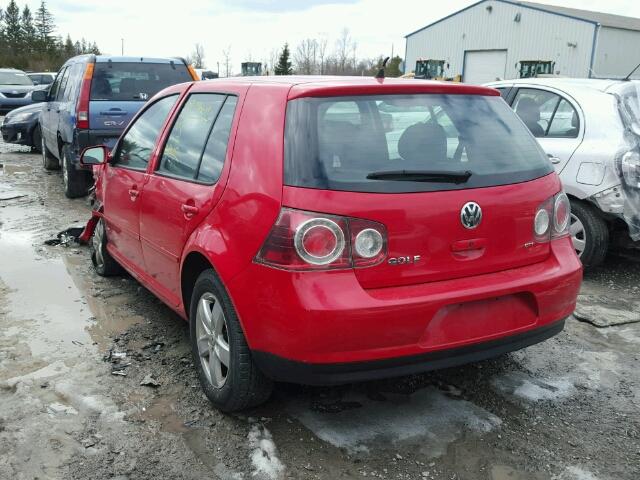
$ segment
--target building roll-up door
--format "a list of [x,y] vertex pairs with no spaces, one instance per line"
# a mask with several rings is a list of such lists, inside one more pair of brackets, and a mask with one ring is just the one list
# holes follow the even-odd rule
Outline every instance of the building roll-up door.
[[481,84],[498,80],[504,79],[506,71],[507,50],[479,50],[477,51],[465,51],[463,77],[463,81],[467,83],[477,84]]

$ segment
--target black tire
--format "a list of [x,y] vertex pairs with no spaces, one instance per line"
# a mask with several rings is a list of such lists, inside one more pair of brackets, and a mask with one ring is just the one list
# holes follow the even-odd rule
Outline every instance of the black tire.
[[107,249],[107,237],[103,219],[101,218],[96,225],[90,246],[91,250],[91,259],[95,270],[99,275],[104,277],[117,275],[122,273],[122,268],[117,262],[109,253]]
[[65,196],[68,198],[76,198],[86,196],[89,188],[89,175],[87,171],[77,169],[71,160],[73,157],[70,146],[65,144],[62,149],[61,155],[62,159],[62,166],[64,190]]
[[[198,378],[205,393],[214,406],[225,412],[237,411],[264,403],[270,397],[273,387],[272,381],[263,374],[255,364],[233,305],[224,287],[213,270],[206,270],[198,278],[195,283],[190,304],[190,334],[193,356]],[[209,365],[207,358],[199,353],[197,336],[198,326],[198,304],[202,298],[209,301],[216,300],[211,305],[218,301],[223,312],[222,322],[225,328],[220,328],[220,337],[224,337],[229,351],[229,364],[223,384],[219,386],[214,385],[205,371],[203,363]]]
[[[40,151],[42,156],[43,168],[48,171],[60,169],[60,164],[58,160],[53,155],[45,145],[44,139],[40,134],[40,145],[41,143]],[[41,132],[39,124],[36,128]]]
[[606,256],[609,246],[609,230],[607,224],[592,206],[580,201],[571,199],[571,212],[576,218],[572,218],[571,226],[574,227],[576,219],[582,224],[582,233],[576,234],[573,227],[571,235],[574,241],[579,240],[584,243],[581,255],[576,248],[585,269],[597,266],[603,262]]
[[31,135],[32,143],[32,150],[37,152],[40,153],[42,152],[42,139],[41,132],[39,124],[36,124],[36,125],[33,130]]

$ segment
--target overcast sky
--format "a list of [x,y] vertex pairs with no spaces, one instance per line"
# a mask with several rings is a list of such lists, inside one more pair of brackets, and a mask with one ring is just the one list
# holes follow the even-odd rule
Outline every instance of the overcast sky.
[[[403,55],[406,34],[469,5],[474,2],[461,0],[435,1],[419,0],[180,0],[171,2],[158,0],[48,0],[47,4],[55,17],[59,35],[70,34],[74,40],[83,37],[95,41],[104,53],[119,54],[123,37],[125,54],[139,56],[187,56],[197,41],[205,47],[205,63],[211,69],[216,70],[216,62],[222,63],[222,50],[230,46],[235,72],[239,71],[240,62],[248,60],[269,61],[271,51],[281,47],[286,41],[294,48],[301,39],[327,37],[332,48],[342,29],[348,28],[357,43],[357,55],[369,57],[391,54],[392,45],[395,53]],[[558,5],[640,17],[640,0],[553,0],[549,2]],[[41,0],[17,0],[19,5],[29,4],[35,11]],[[0,6],[5,7],[9,0],[0,0]]]

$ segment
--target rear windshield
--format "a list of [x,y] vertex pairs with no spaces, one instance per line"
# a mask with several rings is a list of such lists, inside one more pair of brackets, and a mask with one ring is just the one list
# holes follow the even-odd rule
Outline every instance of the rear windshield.
[[101,62],[95,64],[91,87],[91,101],[146,101],[162,89],[174,84],[192,81],[186,66],[181,62],[176,62],[172,65],[168,63],[135,63],[113,62]]
[[[413,192],[485,187],[528,181],[551,173],[553,168],[534,138],[501,98],[467,95],[418,94],[414,95],[386,95],[296,99],[288,103],[285,139],[285,184],[298,187],[365,192]],[[466,182],[444,181],[438,177],[419,182],[409,179],[367,178],[370,174],[401,171],[422,172],[466,173]]]
[[34,84],[29,77],[25,73],[19,72],[0,72],[0,85],[11,85],[30,86]]

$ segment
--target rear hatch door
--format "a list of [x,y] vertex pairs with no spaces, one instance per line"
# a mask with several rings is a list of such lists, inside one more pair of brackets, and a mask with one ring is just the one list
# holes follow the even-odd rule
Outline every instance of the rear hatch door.
[[354,270],[364,288],[377,288],[437,281],[495,272],[543,261],[549,254],[549,244],[534,242],[533,221],[538,207],[560,190],[560,183],[545,155],[526,128],[499,97],[468,95],[421,95],[366,96],[298,99],[290,102],[287,115],[284,204],[289,207],[372,220],[385,225],[388,237],[388,259],[380,265]]
[[126,58],[115,60],[108,60],[98,59],[95,64],[91,86],[89,114],[91,131],[99,142],[112,147],[118,137],[145,102],[161,90],[171,85],[191,81],[192,79],[185,64],[179,60],[159,59],[143,59]]

